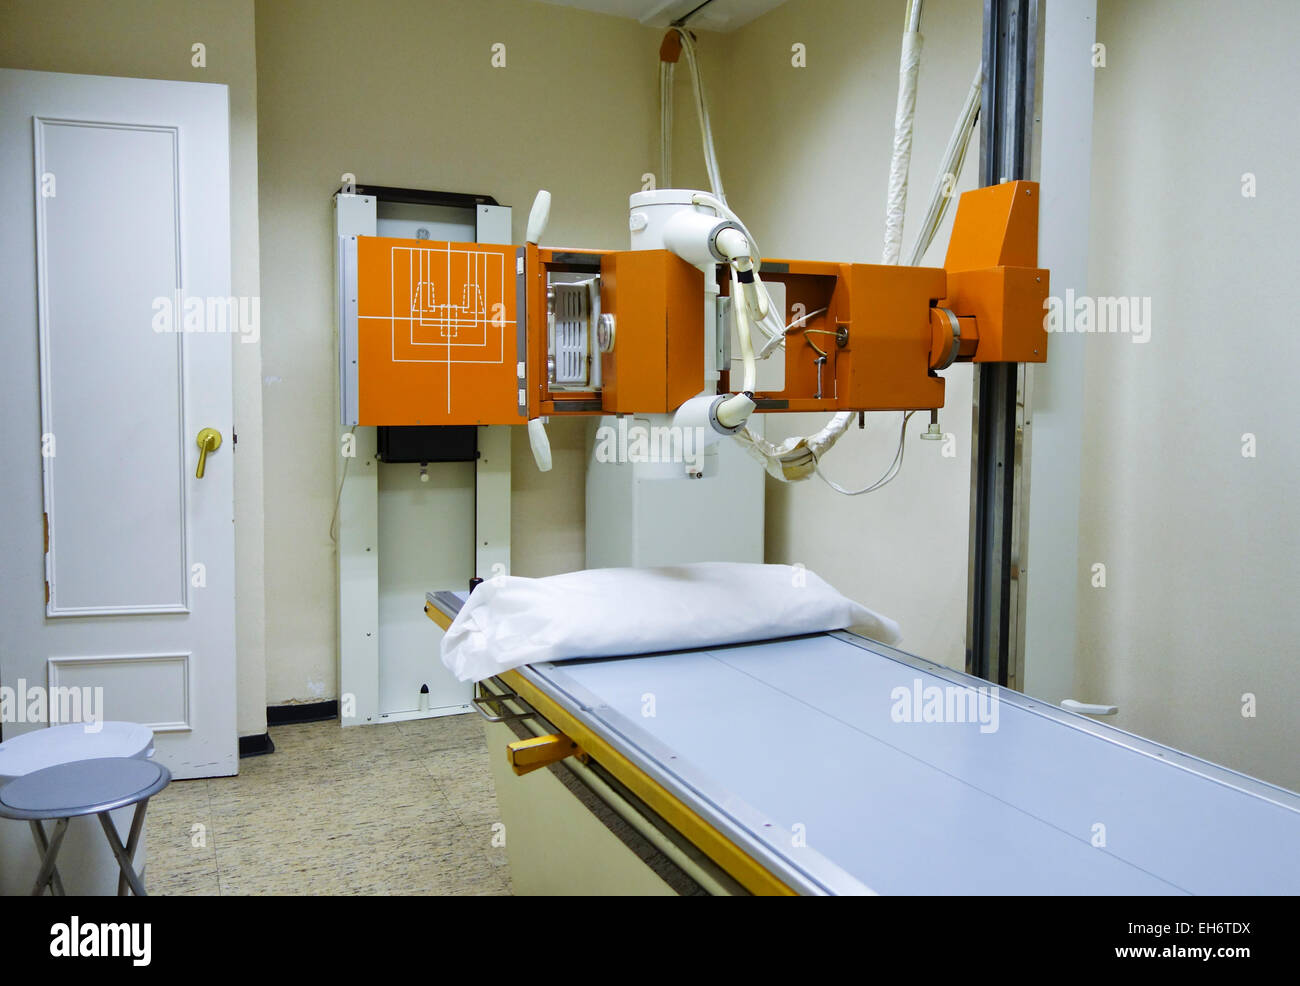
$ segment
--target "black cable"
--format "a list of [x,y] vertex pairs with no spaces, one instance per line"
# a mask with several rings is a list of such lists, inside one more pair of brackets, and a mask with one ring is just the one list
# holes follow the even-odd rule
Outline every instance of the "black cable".
[[705,7],[714,1],[712,0],[704,0],[694,8],[680,18],[671,23],[669,27],[684,27],[689,19]]

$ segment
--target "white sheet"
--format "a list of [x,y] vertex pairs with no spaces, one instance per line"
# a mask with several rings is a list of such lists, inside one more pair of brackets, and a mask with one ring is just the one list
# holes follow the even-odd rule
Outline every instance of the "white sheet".
[[590,570],[537,579],[497,575],[477,587],[442,639],[442,661],[461,680],[480,680],[525,664],[571,658],[642,654],[744,642],[852,627],[883,643],[894,644],[901,638],[896,623],[848,599],[811,571],[795,566],[713,562],[663,568]]

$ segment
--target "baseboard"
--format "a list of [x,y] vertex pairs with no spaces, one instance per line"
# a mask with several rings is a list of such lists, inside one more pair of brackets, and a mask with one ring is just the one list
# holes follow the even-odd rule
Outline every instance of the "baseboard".
[[284,705],[267,707],[267,726],[273,726],[338,719],[338,700],[330,700],[321,702]]
[[243,758],[268,754],[275,752],[275,747],[268,733],[239,737],[239,757]]

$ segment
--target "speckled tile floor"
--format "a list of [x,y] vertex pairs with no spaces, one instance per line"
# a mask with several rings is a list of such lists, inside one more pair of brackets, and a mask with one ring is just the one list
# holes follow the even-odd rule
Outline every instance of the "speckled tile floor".
[[332,721],[270,728],[275,754],[243,759],[238,777],[174,782],[150,802],[147,818],[147,888],[153,895],[386,895],[391,894],[502,895],[511,893],[506,850],[491,846],[497,814],[481,720],[474,714],[343,729]]

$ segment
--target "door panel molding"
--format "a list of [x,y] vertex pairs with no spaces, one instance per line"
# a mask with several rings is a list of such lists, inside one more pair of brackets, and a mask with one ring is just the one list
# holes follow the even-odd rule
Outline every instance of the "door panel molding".
[[[57,324],[50,300],[50,281],[71,280],[77,272],[56,270],[51,255],[50,205],[58,206],[58,169],[48,153],[49,137],[58,131],[82,130],[164,136],[167,148],[131,147],[142,163],[153,156],[156,164],[166,157],[171,199],[157,214],[168,213],[171,227],[171,272],[164,296],[172,302],[170,341],[174,345],[175,491],[175,530],[169,535],[149,539],[157,572],[175,566],[171,592],[161,592],[165,580],[158,577],[152,589],[145,588],[140,598],[109,602],[97,601],[95,590],[121,591],[140,584],[133,579],[91,578],[89,595],[84,585],[70,591],[59,571],[79,573],[70,581],[87,583],[83,569],[110,565],[119,539],[106,532],[104,543],[81,552],[87,527],[97,527],[86,515],[107,516],[115,505],[111,492],[99,503],[73,504],[71,524],[60,524],[57,455],[42,455],[43,494],[48,521],[48,547],[45,563],[49,589],[46,611],[48,617],[123,616],[190,612],[189,554],[185,473],[187,459],[185,437],[185,335],[182,329],[183,261],[181,138],[179,126],[76,119],[37,115],[33,117],[33,151],[36,179],[36,259],[41,402],[42,450],[47,436],[53,436],[56,452],[61,434],[66,448],[70,433],[97,427],[97,422],[61,420],[71,412],[61,412],[54,384],[53,351],[59,342],[87,343],[95,328],[118,329],[118,325]],[[132,190],[137,195],[150,198],[169,191],[155,181],[149,188]],[[143,337],[152,308],[140,308],[138,330]],[[105,438],[131,447],[130,435],[113,435]],[[59,537],[69,529],[82,532],[71,542]],[[115,244],[97,243],[91,249],[112,250]],[[70,340],[58,340],[59,333],[69,333]],[[150,339],[148,346],[158,345],[164,340]],[[53,187],[47,187],[45,176],[52,176]],[[105,213],[112,213],[112,203],[105,203]]]
[[[148,726],[156,733],[192,732],[194,719],[192,679],[192,651],[173,654],[168,653],[52,656],[47,659],[47,686],[52,697],[58,688],[103,687],[106,708],[100,710],[105,719],[138,722]],[[131,692],[132,707],[114,711],[114,691]],[[156,714],[150,716],[147,710],[156,710]],[[83,679],[77,671],[86,671]]]

